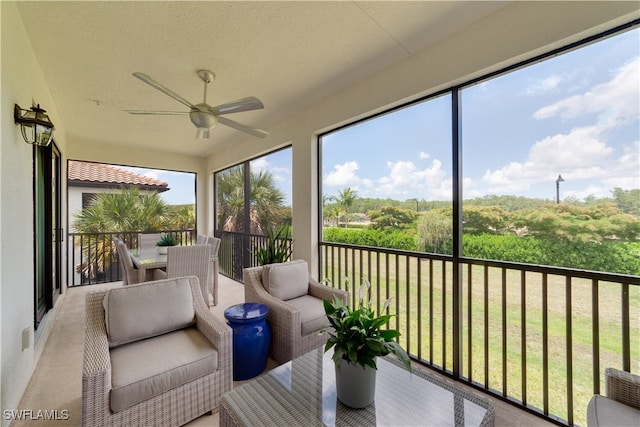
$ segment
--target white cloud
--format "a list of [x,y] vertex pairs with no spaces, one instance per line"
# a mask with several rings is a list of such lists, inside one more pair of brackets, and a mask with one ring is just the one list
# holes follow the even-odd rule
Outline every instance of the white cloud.
[[601,114],[599,119],[607,123],[612,123],[620,120],[624,121],[637,119],[640,108],[637,101],[637,95],[639,83],[638,78],[640,74],[640,57],[637,57],[619,69],[610,81],[595,86],[590,90],[582,94],[562,99],[550,105],[538,109],[532,116],[536,119],[545,119],[550,117],[559,116],[565,119],[572,118],[589,113]]
[[356,190],[360,189],[362,187],[370,187],[372,184],[371,180],[359,177],[357,174],[359,167],[357,161],[349,161],[342,164],[336,164],[331,172],[325,177],[324,184],[328,186],[341,187],[351,187]]
[[251,161],[250,166],[251,170],[257,172],[261,172],[268,171],[269,169],[270,164],[266,158],[262,157]]
[[561,83],[567,80],[566,76],[554,75],[535,82],[527,87],[525,91],[528,95],[537,95],[552,92],[556,92],[558,88]]
[[[543,138],[532,145],[525,160],[521,162],[514,161],[496,170],[487,170],[482,179],[482,184],[487,187],[486,192],[499,194],[523,192],[538,183],[554,181],[558,174],[562,174],[564,179],[574,181],[600,179],[600,185],[593,184],[580,192],[566,193],[565,196],[572,195],[581,199],[591,194],[601,197],[606,196],[611,187],[637,188],[640,165],[638,141],[626,147],[623,155],[616,159],[612,158],[613,148],[606,143],[609,132],[620,126],[638,118],[640,107],[637,100],[640,70],[640,56],[616,71],[612,78],[607,82],[596,86],[582,94],[567,97],[534,112],[534,118],[543,119],[557,116],[566,119],[582,117],[588,114],[597,114],[597,121],[594,125],[575,127],[566,133],[561,133]],[[540,83],[539,88],[545,87],[550,88],[559,83],[561,78],[554,76]]]
[[389,173],[378,180],[376,190],[376,196],[383,197],[414,197],[416,196],[429,199],[434,198],[438,199],[451,197],[451,183],[445,179],[447,174],[442,168],[442,164],[438,159],[434,159],[428,167],[424,169],[418,169],[414,163],[410,161],[387,162],[387,166]]
[[157,171],[149,171],[145,173],[144,172],[144,176],[148,178],[156,179],[157,180],[159,176],[159,175]]
[[601,138],[602,128],[595,126],[574,128],[567,134],[559,134],[545,138],[535,143],[529,151],[527,159],[523,162],[512,162],[496,171],[488,170],[481,180],[489,187],[489,192],[497,193],[520,192],[529,188],[531,184],[554,180],[557,174],[562,174],[565,179],[590,179],[604,176],[607,172],[601,167],[613,151]]
[[568,169],[586,167],[602,164],[603,159],[607,157],[614,150],[606,145],[603,139],[602,134],[605,129],[598,126],[587,126],[589,127],[574,128],[567,134],[558,134],[544,139],[535,143],[531,148],[529,152],[529,160],[537,166],[547,169],[570,168]]
[[424,160],[424,159],[428,159],[430,156],[429,154],[424,152],[420,152],[419,155],[419,159]]
[[291,172],[289,168],[283,167],[278,167],[274,166],[272,162],[267,159],[263,157],[251,161],[250,165],[251,171],[260,173],[269,172],[273,178],[275,182],[280,183],[285,183],[290,180]]

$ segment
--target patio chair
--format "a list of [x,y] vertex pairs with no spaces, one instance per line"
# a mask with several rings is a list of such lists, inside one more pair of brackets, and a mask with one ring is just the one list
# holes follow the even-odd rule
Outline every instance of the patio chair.
[[257,302],[267,305],[269,309],[268,320],[272,331],[271,358],[281,364],[293,359],[324,344],[327,338],[326,329],[329,325],[324,310],[323,300],[333,301],[333,295],[348,303],[348,292],[320,284],[308,274],[307,262],[302,259],[288,262],[243,269],[245,302]]
[[123,285],[127,285],[128,283],[127,277],[127,273],[125,269],[125,266],[122,259],[121,260],[120,250],[118,250],[118,244],[120,243],[124,243],[124,241],[118,237],[114,236],[113,238],[112,236],[112,241],[116,249],[116,253],[118,257],[118,262],[122,280],[123,281]]
[[135,266],[133,263],[130,251],[124,242],[119,239],[114,239],[117,253],[123,275],[122,279],[125,286],[127,285],[141,283],[147,281],[162,279],[166,277],[161,270],[157,269],[146,270],[145,277],[140,277],[141,273]]
[[587,411],[587,423],[588,427],[604,426],[636,426],[640,425],[640,376],[624,371],[612,368],[606,368],[605,373],[606,397],[598,394],[593,396],[588,404]]
[[81,402],[82,426],[90,427],[109,426],[179,426],[217,408],[223,394],[232,388],[232,331],[225,321],[209,311],[204,303],[197,278],[192,276],[151,282],[87,294],[85,307],[86,319]]
[[156,246],[156,244],[162,237],[164,233],[138,233],[138,249],[147,248]]
[[212,293],[211,278],[211,264],[210,260],[211,246],[205,244],[203,245],[181,246],[169,247],[167,251],[167,257],[166,278],[173,278],[187,276],[194,276],[198,277],[203,297],[207,306],[211,306],[210,295]]
[[213,305],[218,305],[218,288],[219,266],[219,260],[218,256],[221,240],[220,238],[212,237],[207,235],[207,239],[205,243],[211,245],[211,263],[212,285]]
[[208,236],[203,234],[198,234],[196,238],[196,240],[195,244],[206,244],[207,242]]

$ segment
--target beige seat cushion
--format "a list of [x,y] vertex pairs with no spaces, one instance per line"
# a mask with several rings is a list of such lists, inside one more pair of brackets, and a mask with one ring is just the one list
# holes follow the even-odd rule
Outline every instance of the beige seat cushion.
[[272,296],[285,301],[307,294],[308,290],[308,269],[306,261],[302,260],[297,260],[289,262],[265,265],[262,270],[262,282],[263,286]]
[[589,402],[587,410],[587,424],[589,427],[628,426],[640,426],[640,410],[601,395],[594,395]]
[[300,297],[288,300],[287,302],[300,310],[301,316],[301,334],[304,336],[328,326],[329,323],[324,310],[323,300],[314,297],[310,295],[305,295]]
[[194,324],[195,318],[191,288],[187,277],[112,289],[106,293],[103,303],[105,310],[105,320],[109,345],[113,347],[155,336],[190,326]]
[[218,351],[195,327],[191,327],[163,335],[135,342],[115,348],[110,351],[112,370],[112,388],[110,397],[111,409],[115,412],[122,411],[136,404],[202,377],[217,370],[218,364]]

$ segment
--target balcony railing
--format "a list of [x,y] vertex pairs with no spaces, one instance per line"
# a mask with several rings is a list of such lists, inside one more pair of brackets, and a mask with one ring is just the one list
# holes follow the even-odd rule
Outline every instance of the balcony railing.
[[[90,285],[122,280],[122,273],[112,237],[119,237],[126,243],[128,248],[138,248],[138,231],[129,232],[101,233],[69,233],[68,243],[68,286]],[[192,244],[195,240],[195,232],[192,228],[184,230],[167,230],[162,232],[173,235],[182,244]]]
[[614,367],[636,373],[640,372],[640,277],[506,262],[491,261],[332,243],[320,243],[320,279],[328,278],[335,287],[345,289],[345,277],[354,285],[349,288],[352,304],[357,300],[357,287],[365,277],[372,285],[370,298],[378,311],[387,298],[393,298],[388,312],[395,315],[395,326],[401,333],[400,344],[418,361],[531,412],[563,425],[586,424],[586,406],[593,393],[604,393],[604,368]]
[[[221,243],[219,251],[219,258],[220,273],[242,283],[243,268],[257,266],[258,262],[255,253],[258,249],[263,248],[268,244],[268,236],[264,235],[249,234],[238,232],[216,231],[215,235],[221,239]],[[287,239],[291,246],[293,240]]]

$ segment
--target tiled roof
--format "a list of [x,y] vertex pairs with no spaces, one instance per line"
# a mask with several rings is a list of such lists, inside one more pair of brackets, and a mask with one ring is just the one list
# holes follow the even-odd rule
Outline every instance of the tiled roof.
[[80,183],[116,185],[135,185],[145,187],[156,187],[158,191],[166,191],[168,188],[168,183],[163,181],[137,174],[106,164],[76,161],[68,161],[68,180],[69,184],[75,183],[76,185]]

